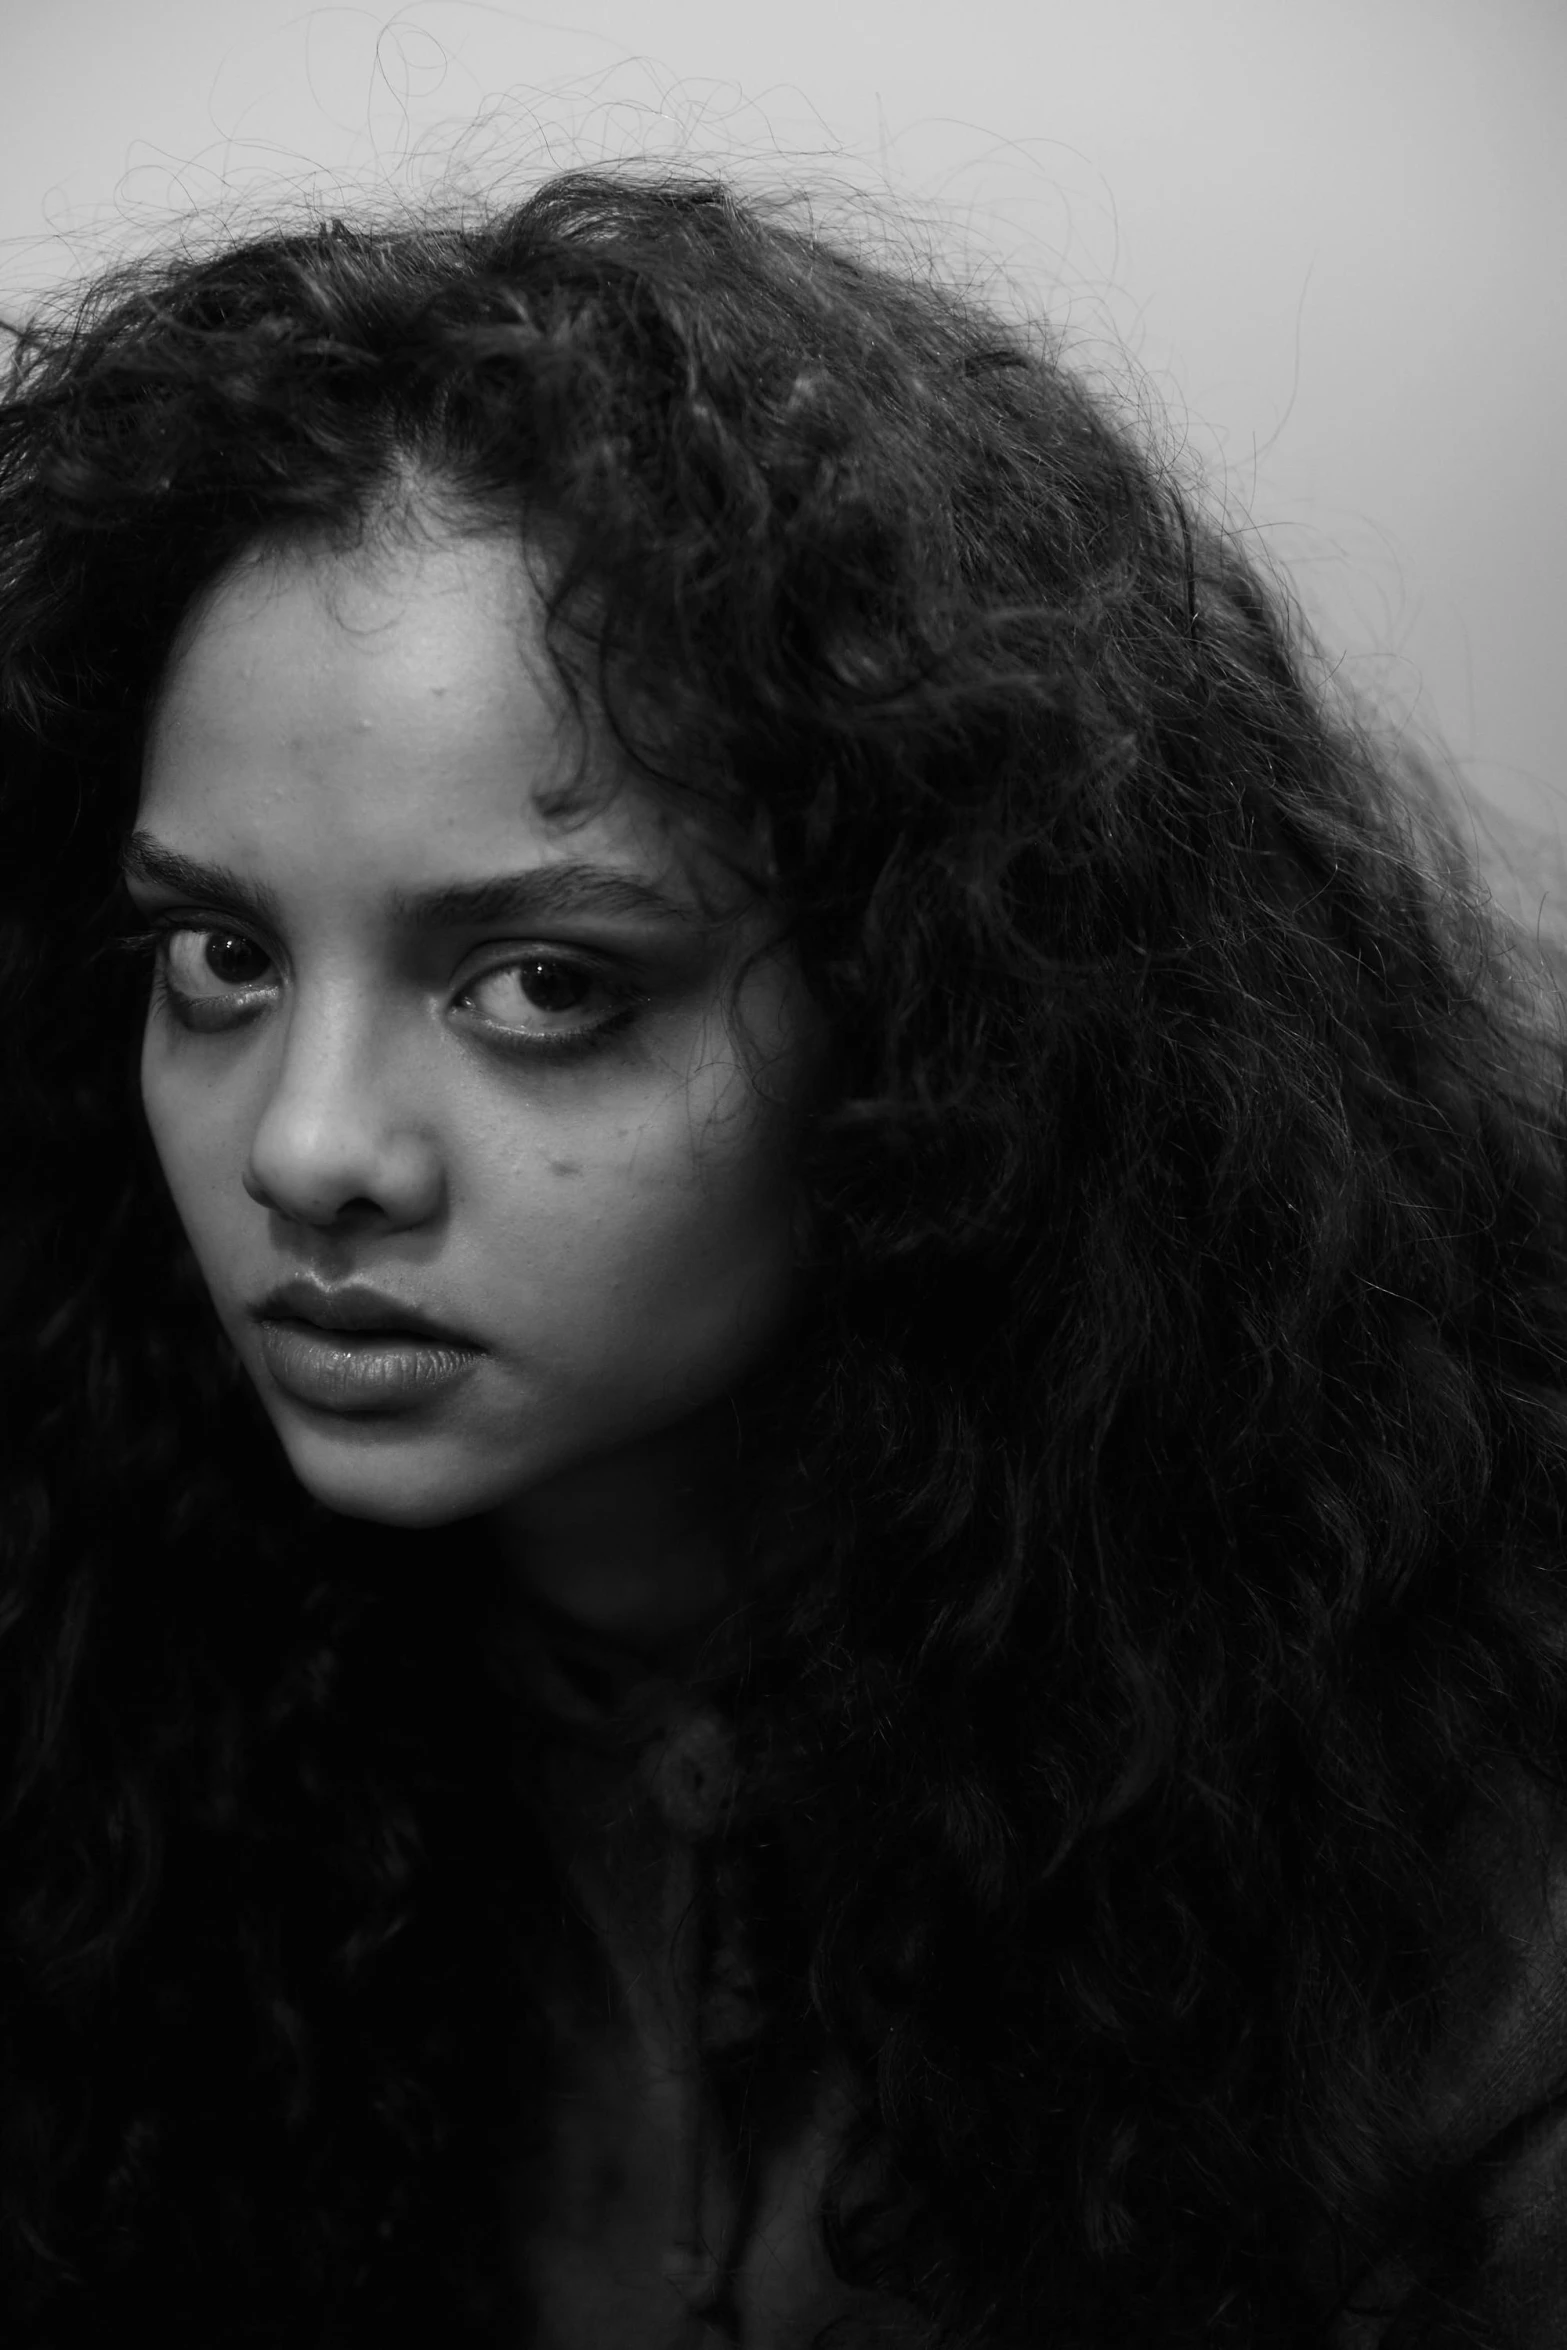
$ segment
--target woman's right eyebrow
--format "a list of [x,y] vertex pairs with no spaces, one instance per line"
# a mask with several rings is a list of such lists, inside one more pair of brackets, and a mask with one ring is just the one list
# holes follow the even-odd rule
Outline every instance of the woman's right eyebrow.
[[[511,873],[443,883],[416,892],[394,892],[388,908],[395,923],[418,930],[452,929],[573,914],[628,917],[694,927],[701,919],[697,912],[634,871],[583,861],[559,861]],[[123,844],[122,869],[126,880],[167,887],[195,899],[221,904],[274,931],[282,927],[282,908],[273,890],[249,882],[225,866],[196,860],[139,830]]]
[[224,865],[201,862],[171,848],[149,833],[138,831],[129,835],[122,846],[120,861],[123,880],[161,886],[189,897],[228,906],[260,925],[277,930],[281,925],[281,907],[274,892],[265,885],[250,883]]

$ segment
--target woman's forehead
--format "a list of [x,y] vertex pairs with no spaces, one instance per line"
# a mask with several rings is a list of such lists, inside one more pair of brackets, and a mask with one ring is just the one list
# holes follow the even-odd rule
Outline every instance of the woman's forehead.
[[249,550],[196,599],[177,633],[153,706],[149,765],[173,735],[229,746],[292,744],[311,755],[344,736],[361,738],[369,755],[385,759],[403,738],[429,738],[451,752],[499,727],[532,756],[564,769],[593,746],[591,716],[565,692],[544,647],[542,605],[519,544],[500,537],[402,535],[342,549],[307,540]]
[[344,552],[306,544],[265,549],[234,566],[188,615],[165,672],[149,731],[137,828],[165,850],[199,862],[307,875],[316,890],[336,877],[404,897],[537,863],[593,863],[643,877],[695,909],[734,908],[738,840],[724,840],[712,814],[633,773],[588,694],[569,695],[545,649],[542,602],[526,549],[513,537],[418,533]]

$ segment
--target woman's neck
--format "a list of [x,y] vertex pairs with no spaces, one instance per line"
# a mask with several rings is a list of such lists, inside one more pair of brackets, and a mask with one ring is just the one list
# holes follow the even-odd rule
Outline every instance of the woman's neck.
[[504,1587],[519,1614],[543,1607],[576,1626],[666,1665],[692,1649],[734,1598],[732,1580],[738,1449],[735,1418],[727,1405],[575,1468],[493,1513],[488,1525],[501,1553]]

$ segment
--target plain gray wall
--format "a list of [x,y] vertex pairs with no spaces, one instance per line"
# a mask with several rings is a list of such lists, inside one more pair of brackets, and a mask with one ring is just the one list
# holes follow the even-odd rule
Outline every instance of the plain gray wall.
[[1483,823],[1488,804],[1531,833],[1560,835],[1567,689],[1562,572],[1567,500],[1555,413],[1567,365],[1562,299],[1567,251],[1567,8],[1558,0],[775,0],[564,0],[547,19],[496,0],[302,8],[277,0],[0,0],[0,306],[14,314],[38,288],[168,231],[171,219],[311,195],[414,195],[438,181],[459,141],[466,179],[630,150],[739,166],[743,176],[892,195],[959,268],[1004,268],[1011,295],[1067,321],[1086,365],[1168,416],[1168,439],[1200,464],[1234,520],[1284,565],[1328,643],[1401,720],[1447,741]]

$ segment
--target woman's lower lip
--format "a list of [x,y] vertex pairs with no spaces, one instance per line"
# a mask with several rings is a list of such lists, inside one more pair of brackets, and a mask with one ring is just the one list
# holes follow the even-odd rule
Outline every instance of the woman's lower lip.
[[259,1324],[261,1348],[270,1374],[283,1391],[297,1400],[338,1411],[369,1412],[401,1408],[429,1399],[464,1379],[477,1366],[481,1350],[409,1333],[330,1331],[299,1321],[263,1320]]

